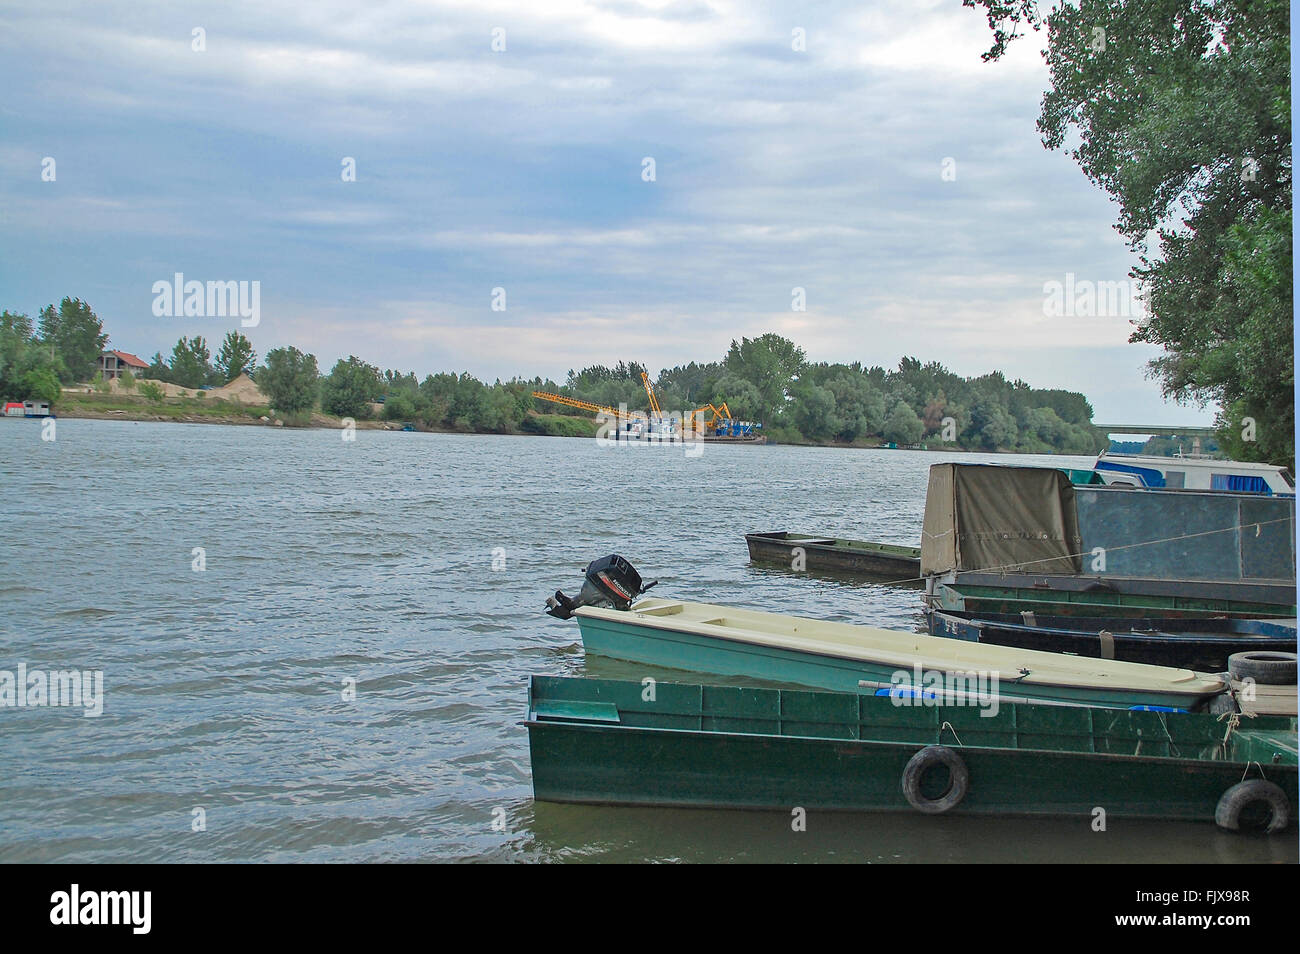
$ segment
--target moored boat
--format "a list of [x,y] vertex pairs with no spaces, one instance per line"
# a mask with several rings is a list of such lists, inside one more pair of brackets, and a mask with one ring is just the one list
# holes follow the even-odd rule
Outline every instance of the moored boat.
[[1295,497],[1188,490],[1166,493],[1096,485],[1073,485],[1065,474],[1055,469],[945,463],[931,466],[922,537],[921,573],[926,578],[926,603],[930,608],[979,614],[1033,612],[1044,615],[1295,618]]
[[534,795],[542,801],[693,807],[821,811],[916,811],[926,814],[1054,815],[1093,820],[1098,805],[1115,817],[1214,821],[1232,830],[1260,821],[1270,831],[1284,831],[1295,817],[1297,776],[1296,719],[1272,717],[1221,721],[1210,715],[1007,704],[993,717],[968,707],[856,694],[656,682],[651,692],[639,681],[532,676],[527,715]]
[[927,626],[931,635],[999,645],[1211,672],[1227,672],[1231,655],[1244,652],[1296,652],[1296,620],[1258,619],[1096,618],[997,614],[988,616],[932,610],[927,613]]
[[778,564],[797,571],[843,573],[900,583],[920,580],[920,548],[831,537],[821,537],[779,531],[745,534],[746,541],[751,560],[757,563]]
[[977,571],[965,571],[946,577],[927,578],[925,601],[930,608],[981,615],[1033,613],[1046,616],[1162,618],[1269,618],[1294,619],[1297,614],[1294,583],[1242,581],[1185,581],[1136,577],[1100,577]]
[[1118,707],[1149,705],[1191,710],[1203,707],[1228,688],[1219,676],[1187,670],[990,645],[905,632],[700,603],[639,597],[647,588],[634,568],[620,556],[609,556],[590,564],[582,592],[574,600],[559,592],[547,601],[549,614],[562,619],[576,618],[587,652],[674,669],[745,677],[847,692],[872,692],[899,688],[958,687],[994,708],[1002,701],[1041,701],[1067,705]]
[[1222,491],[1248,493],[1295,495],[1296,490],[1292,476],[1286,468],[1271,464],[1225,460],[1210,458],[1118,454],[1102,452],[1094,464],[1094,471],[1106,485],[1139,487],[1154,489]]

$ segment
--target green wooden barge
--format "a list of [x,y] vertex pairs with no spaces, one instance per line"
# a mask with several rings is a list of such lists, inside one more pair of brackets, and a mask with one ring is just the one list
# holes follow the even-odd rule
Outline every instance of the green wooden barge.
[[1008,704],[991,716],[969,706],[944,706],[923,698],[897,698],[817,691],[532,676],[527,717],[535,798],[544,801],[659,806],[818,811],[918,811],[924,813],[1072,816],[1091,823],[1099,809],[1114,817],[1216,821],[1225,829],[1260,827],[1282,831],[1295,819],[1297,779],[1296,720]]

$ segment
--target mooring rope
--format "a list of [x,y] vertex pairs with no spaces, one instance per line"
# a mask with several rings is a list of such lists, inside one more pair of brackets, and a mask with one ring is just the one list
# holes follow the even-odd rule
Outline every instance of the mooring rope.
[[1241,779],[1241,781],[1245,781],[1250,767],[1251,765],[1255,765],[1259,770],[1261,780],[1262,779],[1266,779],[1265,773],[1263,771],[1262,764],[1255,761],[1248,761],[1243,772]]
[[951,731],[958,745],[964,747],[964,746],[954,728],[950,722],[944,721],[939,729],[937,741],[942,742],[942,733],[945,728]]

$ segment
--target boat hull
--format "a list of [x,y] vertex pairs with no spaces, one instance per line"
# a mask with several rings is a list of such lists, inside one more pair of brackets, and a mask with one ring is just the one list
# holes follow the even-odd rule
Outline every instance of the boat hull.
[[1042,616],[1203,618],[1224,617],[1249,619],[1297,617],[1294,583],[1218,582],[1072,576],[1039,576],[968,571],[951,580],[931,579],[925,600],[931,608],[977,615],[1035,613]]
[[[900,784],[907,764],[925,745],[953,746],[969,769],[970,789],[951,814],[1072,816],[1092,820],[1099,805],[1111,816],[1211,821],[1222,794],[1240,780],[1251,759],[1286,792],[1295,818],[1295,720],[1264,719],[1254,737],[1228,760],[1216,755],[1214,739],[1223,737],[1222,725],[1211,716],[1009,705],[991,720],[963,708],[893,706],[890,700],[830,693],[658,683],[654,702],[647,702],[640,682],[534,677],[527,723],[535,798],[544,801],[686,807],[824,811],[912,811]],[[602,710],[594,719],[566,714],[564,705],[549,708],[558,695]],[[1267,753],[1278,750],[1289,764],[1271,764]]]
[[916,548],[826,537],[805,536],[788,532],[750,533],[745,537],[751,560],[755,562],[803,569],[809,572],[823,572],[842,573],[901,582],[920,582],[920,549]]
[[[873,661],[828,653],[812,652],[642,623],[636,613],[584,609],[576,613],[584,646],[588,653],[688,672],[712,673],[849,693],[872,693],[899,683],[900,664],[894,660]],[[1047,702],[1064,705],[1124,708],[1143,705],[1191,710],[1200,707],[1217,692],[1207,692],[1203,682],[1182,692],[1165,683],[1161,688],[1031,683],[1004,680],[997,689],[998,700]],[[949,671],[917,664],[919,686],[931,672],[942,681],[947,672],[969,672],[973,667],[961,666]],[[900,639],[908,639],[912,634],[898,633]]]
[[1032,626],[1018,616],[987,617],[931,611],[926,614],[929,634],[997,645],[1212,672],[1227,671],[1229,657],[1232,653],[1262,651],[1297,652],[1296,625],[1264,620],[1145,619],[1048,617],[1038,618]]

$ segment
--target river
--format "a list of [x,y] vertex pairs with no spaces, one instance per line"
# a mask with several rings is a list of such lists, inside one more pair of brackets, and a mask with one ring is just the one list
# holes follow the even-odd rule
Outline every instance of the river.
[[918,591],[811,577],[748,565],[745,531],[791,529],[914,545],[919,538],[928,465],[945,459],[1078,463],[1081,458],[990,458],[929,452],[708,445],[694,458],[677,446],[599,446],[594,440],[359,431],[350,443],[336,431],[63,419],[49,442],[37,421],[0,420],[0,480],[4,501],[0,567],[0,670],[103,670],[103,714],[91,719],[72,708],[0,708],[0,861],[867,861],[1297,861],[1296,840],[1229,836],[1206,824],[1110,821],[1105,833],[1077,820],[811,814],[806,831],[793,832],[788,813],[598,808],[532,802],[524,714],[529,673],[641,677],[652,670],[584,656],[576,625],[544,616],[543,599],[558,587],[574,592],[589,559],[618,551],[660,585],[655,593],[911,630],[920,622]]

